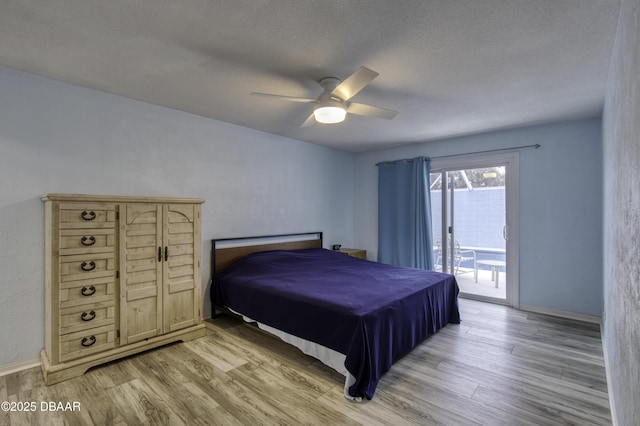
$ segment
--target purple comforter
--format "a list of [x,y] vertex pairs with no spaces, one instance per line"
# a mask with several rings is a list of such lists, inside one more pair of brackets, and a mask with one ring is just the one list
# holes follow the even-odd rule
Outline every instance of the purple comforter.
[[399,267],[358,259],[347,255],[323,249],[260,252],[247,256],[216,275],[211,295],[214,305],[225,306],[258,321],[299,337],[333,349],[346,355],[345,367],[357,380],[349,389],[350,396],[372,399],[379,379],[394,362],[407,353],[425,338],[435,333],[448,323],[460,323],[457,299],[458,287],[454,276],[431,271]]

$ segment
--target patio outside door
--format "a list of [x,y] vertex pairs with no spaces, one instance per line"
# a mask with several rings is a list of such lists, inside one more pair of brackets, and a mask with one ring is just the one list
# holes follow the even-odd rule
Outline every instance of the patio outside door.
[[517,165],[517,153],[506,156],[490,156],[432,161],[430,180],[433,225],[434,259],[436,269],[455,275],[461,292],[461,296],[518,306],[517,269],[517,242],[517,219],[513,210],[517,210]]

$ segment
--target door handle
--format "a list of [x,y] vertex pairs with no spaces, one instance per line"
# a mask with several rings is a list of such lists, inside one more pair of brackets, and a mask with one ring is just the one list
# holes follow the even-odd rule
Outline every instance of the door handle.
[[505,224],[505,226],[503,226],[503,238],[506,240],[508,240],[508,228]]
[[96,263],[93,261],[88,262],[84,261],[83,261],[80,266],[82,271],[88,272],[94,270],[96,267]]
[[93,310],[87,313],[86,311],[81,314],[81,320],[87,322],[93,320],[96,316],[95,310],[94,312]]
[[82,296],[86,296],[87,297],[92,295],[95,294],[96,290],[96,288],[92,285],[89,287],[83,286],[81,290],[81,292]]
[[96,213],[93,211],[89,211],[88,213],[85,209],[81,214],[81,216],[82,220],[89,221],[91,221],[95,219],[96,217]]
[[90,246],[95,244],[96,242],[96,238],[93,236],[88,236],[90,237],[84,236],[81,239],[81,244],[84,246]]
[[168,246],[165,246],[165,250],[164,254],[165,252],[164,257],[165,261],[168,261]]
[[96,343],[96,339],[95,335],[91,335],[89,338],[85,337],[82,339],[81,344],[84,347],[89,347]]

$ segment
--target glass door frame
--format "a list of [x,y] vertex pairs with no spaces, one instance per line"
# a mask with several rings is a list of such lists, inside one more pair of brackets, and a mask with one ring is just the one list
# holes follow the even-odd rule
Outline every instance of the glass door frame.
[[[506,215],[505,219],[506,223],[505,229],[506,245],[506,304],[519,309],[519,156],[517,152],[464,155],[430,159],[430,173],[442,173],[456,170],[500,166],[505,166],[506,174],[505,195]],[[452,221],[453,217],[449,218],[452,213],[447,207],[447,203],[451,203],[447,195],[448,187],[443,180],[442,201],[442,218],[448,218],[442,221],[442,236],[449,235],[447,224]],[[442,237],[443,248],[443,271],[445,271],[448,255],[444,254],[447,250],[452,251],[453,247],[447,247],[448,238]],[[494,301],[499,299],[490,299]]]

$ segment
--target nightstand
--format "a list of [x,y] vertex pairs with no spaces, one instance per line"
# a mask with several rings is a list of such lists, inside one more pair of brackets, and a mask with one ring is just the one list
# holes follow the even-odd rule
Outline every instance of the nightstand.
[[336,251],[355,257],[366,260],[366,250],[360,249],[342,248]]

